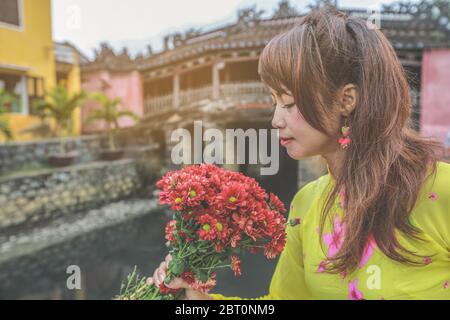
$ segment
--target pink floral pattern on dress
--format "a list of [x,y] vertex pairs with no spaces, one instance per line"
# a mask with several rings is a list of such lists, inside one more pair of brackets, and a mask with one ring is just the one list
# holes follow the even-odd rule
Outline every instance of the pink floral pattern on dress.
[[429,257],[425,257],[423,258],[423,262],[425,265],[429,265],[432,261],[433,260]]
[[[323,237],[324,242],[328,247],[328,258],[333,258],[341,248],[344,241],[346,229],[344,223],[340,222],[339,216],[336,216],[334,222],[333,230],[332,233],[324,234]],[[364,267],[372,256],[376,245],[373,235],[369,235],[368,239],[363,251],[363,254],[359,263],[358,266],[360,268]],[[323,269],[319,264],[318,272]],[[345,275],[342,277],[345,278]]]
[[431,192],[428,197],[430,200],[434,201],[438,200],[436,199],[438,198],[436,193],[435,192]]
[[364,300],[363,295],[358,289],[357,287],[358,281],[358,279],[353,280],[355,281],[350,281],[349,284],[349,299],[352,300]]
[[345,225],[339,221],[339,217],[337,216],[336,215],[334,223],[333,232],[329,234],[325,234],[323,235],[323,239],[325,243],[328,247],[328,257],[331,258],[335,256],[340,249],[342,245],[344,240],[345,230]]
[[374,249],[375,245],[375,241],[372,235],[370,235],[363,251],[363,255],[359,263],[359,268],[361,268],[365,266],[373,254]]
[[317,269],[317,273],[321,273],[325,272],[326,268],[326,261],[321,261]]
[[448,280],[444,282],[443,287],[444,289],[448,289],[449,285],[449,281]]

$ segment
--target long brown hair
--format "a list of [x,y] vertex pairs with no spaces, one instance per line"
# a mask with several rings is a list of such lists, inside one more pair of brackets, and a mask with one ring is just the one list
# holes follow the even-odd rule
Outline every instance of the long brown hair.
[[341,249],[329,262],[327,271],[333,273],[353,271],[357,267],[369,236],[373,236],[379,249],[389,258],[402,263],[414,265],[420,264],[416,254],[403,247],[396,238],[397,231],[418,241],[422,240],[421,231],[410,223],[409,216],[416,202],[421,187],[427,176],[436,174],[436,163],[442,155],[443,146],[440,142],[422,137],[412,128],[411,113],[412,105],[407,76],[393,48],[381,31],[368,25],[364,20],[350,16],[331,7],[310,11],[295,27],[271,40],[260,55],[259,72],[264,82],[279,93],[285,93],[287,88],[292,94],[300,113],[311,126],[331,136],[326,127],[325,121],[333,111],[331,107],[338,89],[351,82],[358,87],[356,106],[348,118],[352,142],[345,152],[344,167],[335,175],[335,186],[328,196],[322,211],[320,227],[321,239],[325,222],[330,220],[329,213],[340,190],[346,190],[346,203],[344,221],[347,231]]

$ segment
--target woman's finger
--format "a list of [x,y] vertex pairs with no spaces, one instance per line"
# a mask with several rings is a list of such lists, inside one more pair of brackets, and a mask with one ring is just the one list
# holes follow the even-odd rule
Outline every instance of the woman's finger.
[[166,276],[166,274],[165,270],[161,269],[158,269],[158,273],[157,274],[159,283],[162,283],[164,280]]
[[154,273],[153,277],[155,282],[155,284],[159,286],[160,284],[163,280],[162,278],[161,280],[161,271],[163,271],[159,268],[157,268]]
[[157,275],[158,269],[157,267],[154,271],[153,276],[152,276],[155,281],[157,280]]

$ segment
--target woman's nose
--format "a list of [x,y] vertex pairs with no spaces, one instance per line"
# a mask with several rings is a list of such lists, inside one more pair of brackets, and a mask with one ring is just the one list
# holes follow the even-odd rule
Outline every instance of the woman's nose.
[[272,122],[271,122],[273,127],[277,129],[284,128],[284,127],[286,124],[283,118],[279,113],[279,109],[277,106],[273,115]]

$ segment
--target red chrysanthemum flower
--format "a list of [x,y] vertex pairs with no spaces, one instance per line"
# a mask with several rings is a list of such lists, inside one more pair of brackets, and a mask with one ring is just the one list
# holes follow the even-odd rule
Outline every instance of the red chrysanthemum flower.
[[171,220],[166,224],[165,231],[165,237],[168,241],[172,242],[176,242],[176,238],[174,236],[174,232],[176,232],[176,220]]
[[234,271],[235,276],[240,276],[241,274],[241,269],[240,260],[237,256],[233,255],[231,258],[232,267],[233,273]]
[[230,183],[224,187],[223,191],[217,196],[217,206],[221,209],[235,210],[239,208],[239,207],[243,207],[247,205],[247,200],[248,194],[243,190],[243,186],[237,183]]
[[211,241],[216,239],[217,238],[217,234],[215,225],[216,225],[218,221],[214,218],[211,216],[207,214],[200,216],[198,220],[200,225],[200,228],[198,232],[199,238],[202,240]]
[[191,284],[192,289],[196,291],[199,291],[203,293],[208,293],[216,284],[216,273],[214,272],[211,274],[211,278],[209,279],[205,282],[203,282],[197,279]]
[[272,210],[275,210],[280,213],[285,213],[286,211],[286,209],[284,205],[277,196],[276,196],[272,193],[270,193],[269,199],[269,203]]
[[[214,165],[201,164],[186,167],[180,170],[167,173],[156,185],[161,191],[159,195],[161,204],[168,204],[174,212],[174,218],[166,226],[166,236],[174,260],[173,268],[177,270],[190,270],[182,272],[181,276],[195,290],[207,292],[215,285],[215,276],[213,265],[219,265],[231,260],[231,267],[236,276],[241,275],[241,262],[235,254],[244,251],[255,253],[262,249],[268,258],[275,258],[283,250],[286,238],[285,230],[285,219],[282,214],[286,211],[283,203],[273,194],[269,194],[261,188],[256,180],[245,176],[241,173],[225,170]],[[203,284],[195,275],[204,277],[204,271],[213,276]],[[170,288],[161,285],[160,294],[172,292]]]
[[231,247],[234,248],[238,247],[239,244],[241,240],[241,234],[239,233],[235,233],[231,236],[230,243]]
[[195,276],[193,272],[191,271],[186,271],[182,273],[180,277],[189,284],[193,283],[195,280]]
[[273,259],[282,252],[283,249],[285,245],[286,239],[285,240],[286,235],[284,231],[277,233],[271,240],[264,248],[264,252],[265,256],[269,259]]
[[160,203],[163,204],[169,204],[172,210],[177,211],[181,211],[186,203],[186,196],[182,190],[175,190],[166,194],[163,192],[160,193]]
[[160,293],[164,295],[172,294],[176,295],[174,294],[180,293],[178,292],[183,289],[179,288],[181,289],[175,289],[169,288],[164,285],[164,283],[162,283],[159,285],[159,289]]

